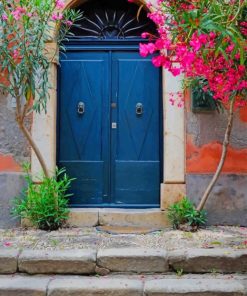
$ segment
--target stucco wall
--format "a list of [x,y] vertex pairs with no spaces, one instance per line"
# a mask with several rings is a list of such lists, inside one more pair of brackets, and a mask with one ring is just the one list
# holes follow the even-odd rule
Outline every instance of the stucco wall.
[[[247,108],[236,116],[231,144],[223,175],[216,186],[207,206],[209,213],[209,223],[220,224],[224,223],[235,224],[247,224],[246,217],[247,183]],[[204,189],[210,180],[211,175],[215,170],[220,156],[222,139],[226,123],[225,115],[219,115],[214,112],[205,114],[201,113],[191,113],[190,108],[190,100],[186,100],[186,169],[187,195],[197,203],[201,196]],[[16,182],[16,186],[21,186],[13,191],[8,191],[8,186],[12,186],[10,180],[19,179],[11,172],[21,172],[21,162],[29,160],[29,149],[25,140],[19,131],[14,118],[14,111],[11,100],[0,94],[0,170],[3,174],[0,180],[0,187],[2,191],[2,197],[0,194],[0,203],[9,203],[5,201],[11,199],[22,186],[22,182]],[[165,155],[165,172],[164,189],[168,188],[168,196],[172,195],[168,187],[178,184],[182,186],[184,182],[184,142],[183,110],[178,111],[168,104],[165,109],[164,116],[166,129],[164,133],[165,139],[164,145]],[[56,107],[55,100],[51,101],[51,107],[46,121],[42,121],[42,127],[35,120],[33,130],[36,141],[43,150],[49,165],[55,165],[55,132],[53,136],[51,130],[55,131],[56,120],[55,119]],[[170,79],[164,82],[164,96],[173,90],[176,82],[168,77]],[[55,91],[56,87],[56,75],[55,66],[53,67],[51,82],[54,88],[52,97],[56,97]],[[66,0],[67,4],[81,3],[86,0]],[[36,171],[40,171],[39,165]],[[169,199],[164,195],[165,200]]]
[[25,183],[23,175],[21,172],[21,163],[30,160],[30,151],[26,142],[26,141],[20,132],[15,120],[15,115],[14,102],[8,97],[2,93],[0,93],[0,228],[6,228],[20,226],[20,221],[14,218],[9,214],[12,206],[12,201],[15,196],[19,195]]
[[23,187],[25,186],[25,180],[23,174],[19,173],[5,172],[0,172],[0,228],[6,228],[15,227],[20,225],[20,219],[13,218],[13,217],[10,212],[11,212],[11,208],[13,207],[13,198],[20,195]]
[[27,145],[26,141],[20,132],[18,127],[15,121],[15,112],[14,103],[10,97],[8,97],[2,93],[0,93],[0,172],[2,171],[7,172],[5,171],[17,172],[21,171],[20,164],[25,161],[29,161],[30,152]]
[[[233,128],[228,155],[223,169],[223,173],[216,185],[210,197],[206,207],[208,211],[209,220],[209,224],[220,224],[247,225],[247,107],[235,113]],[[227,114],[219,114],[215,111],[204,113],[193,113],[191,110],[191,103],[189,99],[186,102],[186,180],[187,194],[197,205],[212,176],[215,171],[220,157],[221,151],[227,119]]]

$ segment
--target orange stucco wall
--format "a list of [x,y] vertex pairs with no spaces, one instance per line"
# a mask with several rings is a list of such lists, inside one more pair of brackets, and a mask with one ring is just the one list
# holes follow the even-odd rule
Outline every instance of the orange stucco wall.
[[[186,144],[186,173],[214,173],[216,169],[221,155],[222,147],[222,143],[216,139],[205,144],[200,146],[195,145],[194,137],[203,137],[203,134],[196,135],[187,133]],[[223,169],[223,173],[247,174],[247,146],[243,148],[234,147],[230,145],[228,151],[227,157]],[[240,109],[238,115],[235,119],[234,125],[242,124],[241,125],[246,124],[246,132],[238,135],[240,137],[247,140],[247,106]],[[190,97],[187,92],[185,96],[185,101],[187,117],[187,122],[189,121],[192,114],[191,109],[191,102]],[[218,114],[216,114],[215,118],[221,116]]]
[[[187,159],[186,157],[187,171],[189,173],[211,173],[216,171],[217,165],[219,161],[222,149],[221,143],[217,142],[212,142],[202,146],[203,147],[198,147],[194,145],[192,140],[189,135],[187,138]],[[227,156],[226,161],[223,168],[223,172],[228,173],[247,173],[247,149],[235,149],[230,146],[228,152]]]
[[247,124],[247,106],[243,107],[245,108],[240,109],[239,113],[239,117],[242,122],[246,122]]
[[19,172],[21,171],[21,167],[20,166],[14,159],[11,155],[6,155],[0,154],[0,172],[6,171]]

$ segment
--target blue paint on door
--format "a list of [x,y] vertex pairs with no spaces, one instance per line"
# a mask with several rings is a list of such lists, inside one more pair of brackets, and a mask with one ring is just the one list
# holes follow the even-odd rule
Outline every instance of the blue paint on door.
[[123,207],[142,208],[159,206],[161,167],[160,155],[161,151],[160,139],[161,131],[160,116],[161,112],[160,99],[160,70],[153,67],[150,58],[142,59],[137,51],[112,51],[69,51],[60,58],[59,83],[58,142],[58,166],[66,168],[69,175],[76,178],[70,191],[75,195],[71,198],[71,206],[80,207]]

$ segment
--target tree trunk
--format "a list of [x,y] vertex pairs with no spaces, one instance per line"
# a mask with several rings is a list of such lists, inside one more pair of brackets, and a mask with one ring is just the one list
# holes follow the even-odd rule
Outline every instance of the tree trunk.
[[20,129],[21,130],[25,137],[28,141],[35,154],[39,161],[44,173],[46,177],[49,177],[49,173],[43,157],[38,147],[34,141],[31,135],[27,129],[22,121],[17,119],[18,124]]
[[227,127],[225,133],[224,140],[222,146],[222,151],[220,160],[216,171],[211,181],[206,189],[198,206],[197,209],[199,211],[203,209],[205,204],[206,203],[213,188],[219,177],[226,159],[228,146],[229,146],[229,142],[232,129],[233,121],[234,107],[235,99],[233,98],[230,102],[230,107],[228,113],[228,120]]

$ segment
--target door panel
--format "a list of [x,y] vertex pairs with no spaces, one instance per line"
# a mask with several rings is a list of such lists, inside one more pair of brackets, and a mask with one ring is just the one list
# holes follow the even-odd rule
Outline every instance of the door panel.
[[[113,131],[113,163],[115,172],[112,176],[114,186],[113,190],[116,204],[136,205],[140,204],[145,205],[159,205],[160,169],[160,145],[159,141],[160,131],[159,125],[160,95],[160,73],[159,69],[153,67],[150,58],[142,59],[137,51],[133,53],[123,52],[115,52],[113,56],[112,70],[113,76],[112,96],[117,100],[117,109],[113,110],[118,121],[117,129]],[[139,105],[144,109],[142,111],[137,109]],[[140,111],[141,114],[136,114]]]
[[[109,134],[106,132],[109,119],[102,116],[107,113],[109,108],[108,103],[105,99],[108,93],[107,84],[102,82],[102,76],[108,81],[108,53],[86,52],[73,53],[69,52],[61,59],[60,82],[60,123],[59,128],[60,132],[59,143],[59,165],[66,168],[69,175],[76,178],[71,189],[74,196],[71,200],[72,205],[81,204],[99,204],[103,202],[103,196],[107,195],[109,190],[109,176],[108,178],[109,164],[107,155],[109,148],[102,141],[103,138],[106,144],[109,142]],[[84,113],[78,114],[78,103],[84,104]]]

